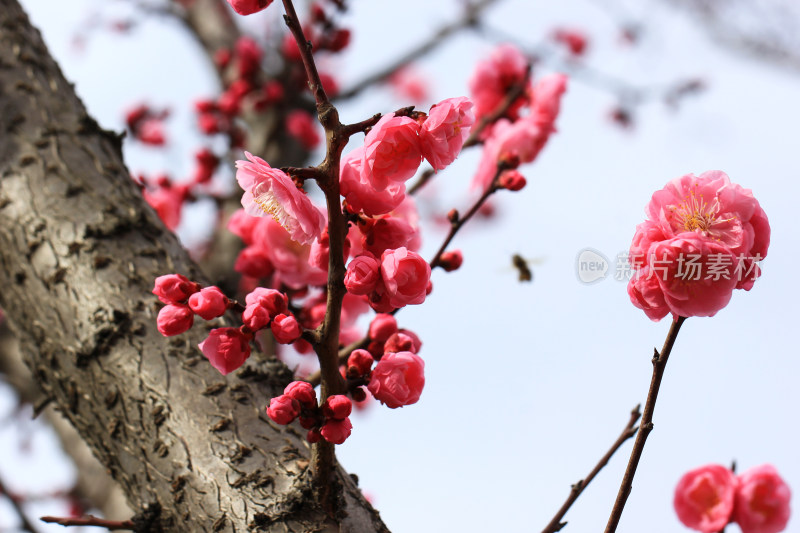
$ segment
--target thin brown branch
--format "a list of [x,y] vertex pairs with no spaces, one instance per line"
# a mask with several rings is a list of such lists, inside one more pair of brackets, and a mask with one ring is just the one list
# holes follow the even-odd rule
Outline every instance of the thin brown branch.
[[350,89],[343,91],[336,96],[337,101],[353,98],[368,88],[387,79],[400,69],[429,53],[443,43],[452,35],[464,29],[476,26],[480,15],[484,10],[499,0],[479,0],[466,6],[465,10],[460,18],[441,27],[425,41],[421,42],[416,47],[385,67],[367,76],[353,85]]
[[677,317],[672,323],[661,353],[654,349],[654,356],[652,360],[653,368],[653,373],[640,427],[619,492],[604,533],[612,533],[616,531],[626,502],[630,494],[634,477],[648,436],[653,428],[653,415],[658,394],[667,361],[685,317]]
[[109,530],[133,530],[134,524],[132,520],[116,521],[99,518],[92,515],[87,515],[80,517],[64,517],[44,516],[39,519],[47,523],[53,523],[65,526],[88,526],[103,527]]
[[560,531],[567,523],[562,521],[567,512],[585,489],[602,469],[621,446],[629,439],[636,435],[638,428],[635,424],[641,416],[640,405],[638,405],[631,411],[629,420],[625,427],[617,439],[606,453],[598,462],[588,475],[584,479],[580,480],[571,487],[570,493],[563,505],[544,529],[541,533],[554,533]]
[[459,216],[451,222],[450,230],[444,241],[430,262],[431,269],[441,266],[440,264],[441,258],[450,243],[461,228],[472,218],[491,195],[499,189],[497,183],[500,176],[503,172],[509,168],[502,162],[498,162],[496,173],[491,183],[483,193],[467,212],[464,216]]
[[321,122],[323,121],[323,111],[328,107],[332,107],[321,82],[312,53],[312,46],[305,36],[300,22],[293,4],[292,0],[283,0],[284,8],[286,12],[284,19],[298,45],[308,80],[310,90],[314,97]]

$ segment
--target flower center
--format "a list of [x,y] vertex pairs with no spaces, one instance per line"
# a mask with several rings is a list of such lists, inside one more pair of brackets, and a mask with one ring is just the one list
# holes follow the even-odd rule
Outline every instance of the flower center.
[[716,197],[712,203],[707,203],[702,196],[698,198],[693,190],[688,196],[684,198],[684,202],[678,206],[672,208],[677,218],[677,225],[685,231],[700,231],[706,233],[710,233],[714,225],[728,220],[720,220],[718,214],[720,207],[718,199]]
[[269,215],[280,225],[289,232],[289,221],[290,217],[281,204],[279,203],[266,182],[258,183],[253,189],[252,193],[256,204],[264,213]]

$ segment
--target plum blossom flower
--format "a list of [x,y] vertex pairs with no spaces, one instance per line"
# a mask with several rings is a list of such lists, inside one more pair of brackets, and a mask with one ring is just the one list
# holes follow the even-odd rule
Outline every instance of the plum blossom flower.
[[377,191],[381,191],[387,188],[391,183],[402,183],[412,177],[417,170],[422,160],[422,156],[419,138],[420,125],[413,119],[391,113],[382,117],[372,128],[365,138],[361,173]]
[[374,368],[368,388],[372,395],[388,407],[392,409],[413,404],[418,401],[425,384],[424,371],[424,361],[416,354],[406,351],[402,352],[385,354]]
[[400,205],[405,197],[405,183],[389,183],[383,190],[377,190],[362,172],[364,147],[362,146],[352,151],[342,158],[340,166],[340,193],[344,196],[351,211],[356,213],[360,211],[369,216],[374,216],[388,213]]
[[175,304],[168,304],[159,311],[157,318],[157,328],[160,333],[165,336],[173,336],[181,334],[190,329],[193,323],[194,315],[191,309],[185,305]]
[[420,143],[422,154],[435,170],[442,170],[455,160],[475,121],[472,102],[466,97],[445,99],[431,108],[427,117],[420,128]]
[[730,182],[728,176],[720,171],[710,171],[697,176],[688,174],[672,181],[663,189],[655,193],[646,209],[648,220],[638,225],[630,248],[629,259],[635,274],[629,282],[628,290],[632,303],[656,322],[671,312],[675,316],[713,316],[728,303],[735,288],[749,290],[760,273],[758,262],[766,256],[770,238],[770,227],[765,213],[750,191]]
[[730,519],[734,506],[734,498],[736,486],[736,478],[730,470],[720,465],[711,464],[697,468],[685,474],[679,481],[675,490],[674,501],[674,506],[679,519],[687,527],[705,533],[715,533],[723,529]]
[[[510,44],[503,44],[493,50],[489,58],[478,63],[469,83],[471,98],[475,105],[475,116],[479,118],[492,112],[502,101],[509,89],[515,85],[523,82],[527,74],[527,60],[521,51],[516,47]],[[511,106],[517,110],[525,99],[520,99],[519,105]],[[514,116],[515,111],[513,108],[510,115]]]
[[245,190],[242,200],[242,204],[247,214],[254,216],[270,215],[276,222],[288,232],[292,239],[302,244],[308,244],[314,241],[321,233],[325,226],[325,218],[323,214],[302,191],[298,190],[293,181],[284,172],[273,168],[264,160],[246,152],[244,152],[249,161],[236,161],[236,176],[240,186]]
[[213,329],[209,334],[208,338],[199,344],[199,348],[208,359],[212,366],[225,375],[239,368],[250,355],[249,339],[238,329],[229,327]]
[[772,465],[765,464],[748,470],[738,476],[739,483],[736,493],[734,513],[734,519],[739,525],[743,533],[776,533],[784,531],[790,517],[790,508],[789,504],[791,493],[790,489]]
[[260,11],[269,6],[272,2],[272,0],[227,0],[236,13],[240,15],[249,15]]
[[389,303],[392,307],[399,308],[409,304],[414,305],[423,303],[427,294],[427,289],[430,278],[430,264],[417,254],[402,247],[397,249],[384,252],[381,259],[381,275]]

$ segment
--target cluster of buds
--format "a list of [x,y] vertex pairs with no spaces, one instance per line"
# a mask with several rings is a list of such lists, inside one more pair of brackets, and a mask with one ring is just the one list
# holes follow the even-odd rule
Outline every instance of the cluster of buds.
[[159,312],[157,320],[157,326],[160,333],[165,336],[172,336],[180,334],[191,328],[195,314],[206,320],[210,320],[222,316],[231,305],[231,301],[217,287],[213,286],[202,288],[200,284],[191,281],[181,274],[169,274],[157,278],[152,292],[166,305]]
[[374,397],[389,408],[396,408],[416,403],[419,399],[425,384],[424,371],[424,362],[417,354],[421,347],[421,342],[414,332],[398,328],[396,320],[392,315],[380,313],[374,318],[369,327],[369,343],[367,349],[356,349],[349,355],[344,374],[355,401],[363,401],[367,395],[360,387],[365,386]]
[[681,478],[675,490],[674,506],[679,519],[686,527],[706,533],[716,533],[724,529],[728,523],[737,523],[744,533],[777,533],[784,531],[790,517],[790,489],[772,465],[767,464],[755,467],[737,476],[729,469],[721,465],[711,464],[689,471]]
[[334,444],[342,444],[350,436],[352,429],[352,424],[349,417],[352,411],[352,401],[345,395],[333,395],[327,398],[322,406],[318,406],[315,391],[309,383],[301,381],[296,381],[289,384],[285,389],[283,395],[271,399],[270,403],[266,410],[269,417],[278,424],[285,425],[298,419],[301,426],[308,431],[307,440],[312,443],[323,439]]

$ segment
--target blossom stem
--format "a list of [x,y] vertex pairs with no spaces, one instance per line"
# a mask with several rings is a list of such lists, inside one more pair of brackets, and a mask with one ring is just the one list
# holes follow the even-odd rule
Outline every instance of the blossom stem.
[[321,115],[324,108],[332,106],[324,89],[312,55],[311,44],[305,36],[294,6],[292,0],[283,0],[284,8],[286,12],[284,19],[295,39],[298,45],[308,80],[309,87],[314,97],[316,104],[318,113]]
[[629,439],[636,435],[639,428],[635,425],[641,416],[640,405],[638,405],[631,411],[629,420],[624,429],[608,451],[598,462],[589,474],[583,479],[572,485],[569,496],[562,506],[545,528],[542,531],[542,533],[554,533],[560,531],[567,523],[561,521],[571,507],[585,489],[591,482],[619,448]]
[[133,520],[116,521],[99,518],[92,515],[87,515],[80,517],[63,517],[45,516],[40,518],[41,521],[48,523],[55,523],[64,526],[90,526],[103,527],[109,530],[132,530],[135,526]]
[[431,269],[441,266],[440,262],[442,256],[457,233],[478,211],[490,196],[499,189],[497,182],[501,174],[510,167],[501,161],[498,163],[495,175],[491,183],[484,192],[465,214],[452,221],[449,233],[440,247],[430,262]]
[[671,326],[663,347],[660,354],[656,349],[652,360],[653,368],[653,374],[638,433],[634,445],[615,503],[604,533],[612,533],[616,531],[625,505],[632,488],[633,479],[645,445],[646,440],[653,427],[653,415],[658,394],[667,361],[685,317],[676,317]]

